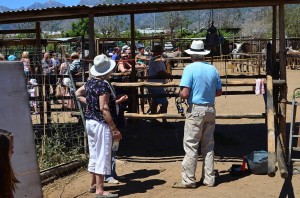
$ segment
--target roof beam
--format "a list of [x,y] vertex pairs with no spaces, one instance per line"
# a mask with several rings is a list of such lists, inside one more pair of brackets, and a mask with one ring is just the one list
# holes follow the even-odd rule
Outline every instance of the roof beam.
[[[59,7],[36,10],[8,11],[8,12],[0,13],[0,24],[5,24],[25,22],[47,21],[56,20],[71,19],[88,17],[90,13],[94,13],[94,16],[111,16],[115,15],[138,14],[148,13],[163,12],[173,11],[194,10],[215,9],[232,8],[251,7],[255,7],[272,6],[279,5],[278,0],[209,0],[175,0],[177,1],[159,2],[146,2],[138,3],[116,4],[111,4],[107,5],[103,4],[96,6],[90,7],[86,6]],[[299,0],[285,0],[285,4],[299,4],[300,2]]]
[[0,34],[9,34],[24,33],[36,33],[36,30],[34,29],[18,29],[14,30],[0,30]]

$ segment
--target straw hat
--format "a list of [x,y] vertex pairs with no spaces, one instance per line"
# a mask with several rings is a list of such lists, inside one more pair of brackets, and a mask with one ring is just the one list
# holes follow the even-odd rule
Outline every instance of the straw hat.
[[113,70],[116,64],[117,63],[113,60],[110,60],[106,55],[102,54],[95,57],[93,63],[95,64],[91,67],[90,71],[93,76],[102,76],[109,73],[109,72]]
[[210,53],[210,51],[209,50],[205,50],[204,48],[204,44],[203,41],[199,40],[196,40],[192,42],[190,49],[184,51],[187,52],[185,53],[192,55],[190,54],[206,55]]

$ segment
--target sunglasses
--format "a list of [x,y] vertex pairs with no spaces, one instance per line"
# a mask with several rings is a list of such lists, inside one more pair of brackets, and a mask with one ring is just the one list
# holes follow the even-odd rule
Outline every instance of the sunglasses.
[[121,58],[128,58],[128,56],[121,56]]

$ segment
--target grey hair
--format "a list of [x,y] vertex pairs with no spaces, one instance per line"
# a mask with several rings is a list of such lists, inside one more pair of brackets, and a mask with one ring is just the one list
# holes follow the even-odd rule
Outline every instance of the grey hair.
[[196,54],[190,54],[192,60],[204,60],[204,55]]
[[109,78],[111,75],[112,71],[104,75],[97,76],[91,75],[92,78],[95,78],[104,80],[109,79]]

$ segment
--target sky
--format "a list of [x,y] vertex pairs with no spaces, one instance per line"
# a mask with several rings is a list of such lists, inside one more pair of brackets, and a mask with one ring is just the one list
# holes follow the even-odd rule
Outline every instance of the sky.
[[[0,0],[0,6],[4,6],[9,8],[14,9],[22,7],[27,7],[35,3],[36,2],[44,3],[48,1],[49,0]],[[67,6],[77,5],[80,1],[81,0],[55,0],[58,2],[65,4]]]

